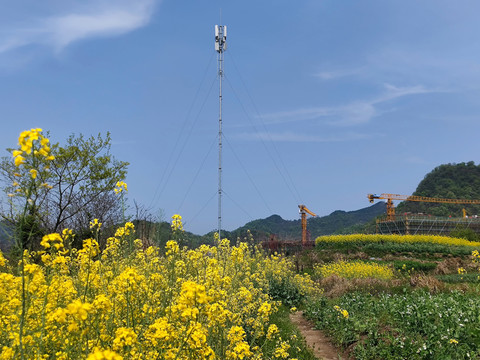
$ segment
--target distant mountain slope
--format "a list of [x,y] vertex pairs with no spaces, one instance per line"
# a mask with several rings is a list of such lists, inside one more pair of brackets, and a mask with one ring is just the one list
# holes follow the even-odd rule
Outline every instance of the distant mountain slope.
[[[349,228],[360,227],[366,224],[379,215],[384,214],[386,210],[386,206],[384,202],[379,202],[374,205],[358,210],[348,212],[337,210],[327,216],[308,219],[308,229],[312,240],[319,236],[337,233]],[[301,224],[300,219],[296,220],[285,220],[278,215],[273,215],[267,218],[252,221],[233,231],[224,233],[224,236],[233,239],[247,237],[247,230],[250,230],[255,240],[260,241],[267,239],[271,234],[275,234],[281,240],[299,240],[301,237]]]
[[[348,212],[339,210],[333,212],[327,216],[314,218],[308,217],[308,229],[310,233],[310,238],[314,240],[317,236],[338,233],[344,233],[359,232],[363,231],[364,225],[370,222],[378,216],[385,213],[386,207],[385,202],[379,202],[371,206],[358,210]],[[264,219],[254,220],[235,230],[230,232],[226,231],[222,231],[222,238],[226,237],[234,242],[238,238],[243,239],[248,238],[248,230],[250,230],[255,242],[259,242],[269,239],[271,234],[275,234],[279,240],[301,240],[301,223],[300,218],[296,220],[285,220],[278,215],[272,215]],[[212,232],[202,236],[194,234],[186,231],[183,236],[184,243],[194,247],[204,244],[213,244],[214,237]],[[12,231],[0,223],[0,249],[6,253],[11,246],[11,239]],[[162,226],[157,229],[156,240],[164,244],[171,236],[170,223],[161,223]],[[142,228],[137,222],[137,227]]]
[[311,219],[308,224],[312,239],[318,236],[332,234],[340,232],[343,229],[358,225],[363,225],[380,215],[384,214],[386,211],[386,204],[383,202],[379,202],[374,205],[354,211],[347,212],[343,211],[336,211],[327,216],[318,218]]
[[[472,162],[455,164],[446,164],[438,166],[424,177],[413,194],[419,196],[455,199],[480,199],[480,165],[476,165]],[[409,212],[431,214],[437,216],[449,216],[458,217],[462,216],[462,210],[464,207],[469,215],[477,214],[480,215],[480,205],[454,204],[415,202],[404,201],[397,206],[397,213]]]

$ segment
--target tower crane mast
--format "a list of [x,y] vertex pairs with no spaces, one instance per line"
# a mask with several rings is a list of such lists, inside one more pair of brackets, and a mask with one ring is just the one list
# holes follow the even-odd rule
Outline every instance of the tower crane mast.
[[316,217],[317,215],[311,211],[304,205],[298,205],[299,209],[299,212],[301,216],[302,234],[302,245],[304,248],[307,244],[307,214]]

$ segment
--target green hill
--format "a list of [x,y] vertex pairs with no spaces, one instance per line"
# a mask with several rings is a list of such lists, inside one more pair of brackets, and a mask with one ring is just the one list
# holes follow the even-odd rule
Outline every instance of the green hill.
[[[386,206],[383,201],[369,207],[354,211],[347,212],[338,210],[333,212],[328,216],[312,218],[308,218],[308,229],[310,233],[310,238],[314,240],[317,236],[339,233],[362,232],[365,225],[370,222],[376,217],[385,213]],[[235,230],[230,232],[225,231],[222,236],[233,240],[239,238],[247,238],[249,229],[255,241],[262,241],[268,239],[271,234],[275,234],[279,240],[301,240],[301,220],[286,220],[278,215],[273,215],[264,219],[254,220]],[[206,235],[206,237],[211,237],[212,233]]]
[[[440,165],[430,172],[424,178],[419,184],[413,195],[419,196],[443,198],[454,199],[480,199],[480,165],[475,165],[473,161],[466,163]],[[401,213],[405,212],[431,214],[437,216],[444,216],[461,217],[463,207],[469,215],[480,214],[480,205],[456,204],[417,202],[404,201],[397,206],[397,213]]]

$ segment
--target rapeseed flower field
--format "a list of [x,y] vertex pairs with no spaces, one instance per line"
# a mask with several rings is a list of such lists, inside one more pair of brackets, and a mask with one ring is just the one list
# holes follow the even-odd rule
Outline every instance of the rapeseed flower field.
[[[139,239],[134,240],[135,250],[126,256],[123,250],[133,232],[133,224],[128,223],[117,232],[117,236],[109,238],[106,248],[101,251],[95,239],[85,239],[82,250],[66,250],[64,244],[72,234],[67,230],[60,234],[49,234],[44,237],[41,244],[44,250],[37,252],[24,251],[25,301],[22,303],[22,277],[14,263],[10,264],[0,254],[0,359],[16,359],[22,356],[27,359],[279,359],[289,359],[288,341],[280,338],[270,323],[270,317],[279,305],[279,301],[273,301],[266,291],[272,278],[289,278],[301,292],[316,292],[313,282],[307,277],[294,274],[288,261],[280,256],[267,257],[259,251],[252,251],[245,242],[233,247],[227,239],[220,240],[217,246],[202,246],[195,250],[181,249],[175,241],[167,242],[165,256],[161,256],[161,249],[154,247],[145,248]],[[265,348],[272,349],[271,353],[264,353]]]
[[314,269],[316,275],[325,278],[332,275],[336,275],[340,277],[349,279],[360,278],[373,278],[385,280],[393,279],[394,275],[393,271],[389,266],[375,263],[371,263],[360,261],[340,261],[323,265],[317,265]]
[[466,246],[478,248],[480,247],[480,242],[474,242],[464,239],[450,237],[437,235],[402,235],[364,234],[354,234],[350,235],[337,235],[321,236],[316,239],[316,243],[317,245],[325,243],[383,243],[387,242],[403,244],[415,244],[422,243],[443,245],[452,246]]

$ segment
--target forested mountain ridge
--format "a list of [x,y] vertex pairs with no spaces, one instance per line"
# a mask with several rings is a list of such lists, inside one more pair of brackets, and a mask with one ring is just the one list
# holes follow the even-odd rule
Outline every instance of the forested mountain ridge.
[[[382,201],[371,206],[357,210],[348,212],[339,210],[333,212],[329,215],[321,217],[308,217],[308,230],[310,233],[310,238],[314,240],[317,236],[349,231],[346,229],[358,229],[378,216],[384,214],[386,210],[386,204]],[[230,232],[225,231],[222,236],[234,240],[238,238],[242,239],[248,236],[248,231],[250,231],[255,241],[259,241],[266,240],[271,234],[275,234],[280,240],[301,240],[301,222],[300,218],[296,220],[286,220],[277,215],[273,215],[264,219],[254,220],[235,230]]]
[[[384,202],[379,202],[371,206],[361,209],[347,212],[339,210],[332,212],[330,215],[322,217],[308,217],[308,229],[310,232],[310,238],[313,239],[321,235],[340,233],[362,232],[365,224],[371,221],[378,216],[385,213],[386,206]],[[275,234],[279,240],[301,240],[301,222],[299,217],[297,220],[286,220],[278,215],[272,215],[264,219],[260,219],[249,222],[243,226],[231,231],[222,231],[222,238],[227,238],[234,242],[239,238],[243,240],[249,237],[249,231],[253,237],[253,241],[256,243],[269,239],[271,234]],[[141,236],[141,233],[145,231],[155,238],[154,243],[163,247],[167,240],[171,238],[171,228],[169,222],[153,223],[139,225],[139,221],[135,221],[137,230],[137,236]],[[204,244],[213,244],[214,236],[214,231],[208,233],[202,236],[186,231],[182,237],[183,239],[182,244],[194,247]],[[0,234],[0,250],[4,251],[8,251],[11,246],[11,231],[6,226]],[[155,234],[151,233],[155,226]]]
[[[480,166],[471,161],[467,163],[449,164],[440,165],[427,174],[417,187],[413,195],[419,196],[452,199],[461,199],[480,200]],[[447,216],[458,217],[462,216],[462,210],[464,207],[469,215],[480,214],[480,205],[457,204],[421,202],[404,201],[397,206],[397,213],[401,213],[406,212],[430,214],[436,216]]]

